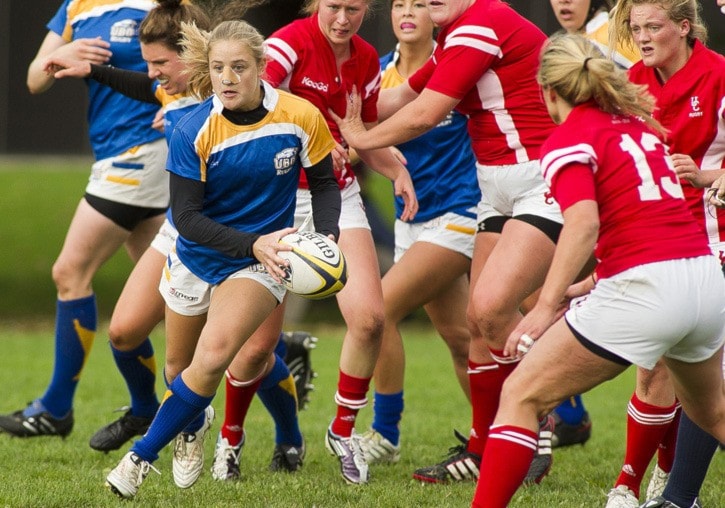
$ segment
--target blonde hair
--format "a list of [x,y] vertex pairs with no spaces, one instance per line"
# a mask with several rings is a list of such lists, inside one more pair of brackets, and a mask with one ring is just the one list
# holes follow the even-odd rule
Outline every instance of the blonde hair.
[[[321,0],[305,0],[300,10],[301,13],[309,16],[314,14],[318,12],[319,6]],[[365,0],[367,5],[367,10],[365,14],[365,19],[371,14],[375,7],[375,0]]]
[[542,50],[537,79],[542,88],[551,88],[564,100],[573,106],[593,100],[603,112],[639,117],[653,129],[664,134],[664,128],[651,116],[655,106],[655,100],[643,85],[636,85],[629,81],[627,74],[601,52],[591,41],[577,34],[562,34],[551,37]]
[[706,45],[708,36],[707,29],[702,22],[700,15],[701,5],[695,0],[619,0],[611,14],[610,33],[609,31],[610,47],[625,46],[636,50],[630,28],[630,18],[632,7],[640,5],[655,5],[660,7],[666,12],[669,19],[678,24],[686,19],[689,23],[691,29],[687,35],[687,42],[692,47],[696,39]]
[[210,96],[213,92],[209,67],[209,51],[214,44],[221,41],[238,41],[247,45],[257,65],[260,75],[264,71],[265,59],[263,44],[264,40],[260,33],[249,23],[240,21],[225,21],[216,26],[211,32],[201,30],[194,24],[182,23],[182,39],[181,43],[184,49],[180,57],[185,66],[189,76],[188,83],[188,89],[193,96],[202,100]]

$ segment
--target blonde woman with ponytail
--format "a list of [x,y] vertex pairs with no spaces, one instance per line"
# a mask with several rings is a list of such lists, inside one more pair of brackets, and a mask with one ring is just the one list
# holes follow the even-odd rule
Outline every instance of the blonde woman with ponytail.
[[[620,0],[612,22],[617,44],[629,43],[641,53],[642,60],[628,71],[631,82],[645,85],[657,101],[653,115],[666,129],[674,170],[680,178],[686,202],[702,230],[707,232],[710,248],[721,261],[725,260],[725,210],[718,210],[708,202],[708,189],[725,168],[725,111],[722,106],[725,96],[725,58],[706,47],[707,31],[700,17],[700,6],[696,0]],[[666,419],[676,405],[672,385],[663,366],[659,365],[652,371],[637,369],[637,389],[630,402],[628,413],[628,434],[625,461],[628,471],[622,471],[614,486],[619,490],[630,489],[628,504],[616,504],[611,506],[636,506],[639,483],[656,449],[657,461],[646,496],[650,501],[647,506],[698,506],[697,498],[713,454],[717,448],[717,441],[695,425],[688,414],[681,414],[678,430],[677,419],[669,425]]]
[[[577,35],[554,37],[543,49],[538,78],[549,114],[558,125],[542,147],[542,172],[564,214],[564,225],[539,300],[507,338],[506,353],[524,358],[504,384],[499,410],[488,437],[473,506],[506,507],[525,476],[536,447],[538,419],[568,396],[586,391],[622,373],[631,364],[651,369],[662,355],[674,379],[677,396],[691,417],[719,439],[725,438],[725,396],[722,391],[722,346],[725,335],[725,282],[705,236],[688,211],[680,185],[661,138],[664,129],[651,116],[655,100],[640,86],[630,83],[626,75],[587,40]],[[571,285],[593,252],[599,261],[594,277]],[[561,303],[576,299],[568,310]],[[509,464],[505,471],[499,467],[502,462]]]

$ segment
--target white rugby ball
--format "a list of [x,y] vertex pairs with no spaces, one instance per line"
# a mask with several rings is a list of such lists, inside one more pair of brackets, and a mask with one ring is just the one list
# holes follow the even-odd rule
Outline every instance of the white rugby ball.
[[285,267],[285,276],[282,281],[286,288],[291,292],[310,299],[321,299],[334,295],[344,287],[347,279],[346,261],[337,244],[326,236],[315,232],[306,231],[288,234],[279,241],[293,247],[293,251],[279,251],[279,256],[289,261],[289,266]]

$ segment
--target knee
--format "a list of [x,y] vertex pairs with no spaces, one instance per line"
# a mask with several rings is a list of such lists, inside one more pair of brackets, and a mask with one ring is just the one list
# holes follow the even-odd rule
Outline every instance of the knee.
[[141,335],[134,329],[133,324],[134,323],[119,319],[114,316],[111,320],[108,331],[109,335],[109,339],[113,348],[122,351],[130,351],[142,344],[147,337],[141,333]]
[[450,350],[451,354],[454,358],[468,358],[470,338],[470,334],[467,327],[453,324],[438,328],[438,331]]
[[53,264],[51,273],[53,281],[57,289],[59,294],[63,294],[74,289],[74,280],[77,274],[71,265],[59,259]]
[[507,310],[497,305],[489,300],[483,299],[476,300],[472,299],[469,303],[467,311],[467,318],[469,322],[486,341],[489,344],[494,344],[507,320]]
[[385,326],[385,321],[384,314],[382,310],[366,312],[364,315],[355,316],[347,322],[348,328],[352,335],[362,340],[369,341],[376,344],[380,344],[383,334]]

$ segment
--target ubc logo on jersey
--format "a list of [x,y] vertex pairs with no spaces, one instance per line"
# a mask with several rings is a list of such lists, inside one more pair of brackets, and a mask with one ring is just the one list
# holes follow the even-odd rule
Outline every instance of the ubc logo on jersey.
[[138,25],[136,21],[132,19],[127,19],[114,23],[111,28],[110,33],[110,42],[130,43],[137,35],[138,29]]
[[317,82],[313,81],[308,77],[306,76],[302,78],[301,83],[306,86],[323,92],[328,92],[328,84],[321,82]]
[[283,175],[289,172],[294,166],[298,158],[299,147],[293,147],[291,148],[287,148],[275,154],[274,163],[277,175]]
[[699,96],[692,96],[690,99],[691,110],[693,110],[689,113],[689,117],[693,118],[694,117],[699,117],[703,116],[703,112],[701,111],[700,106]]

